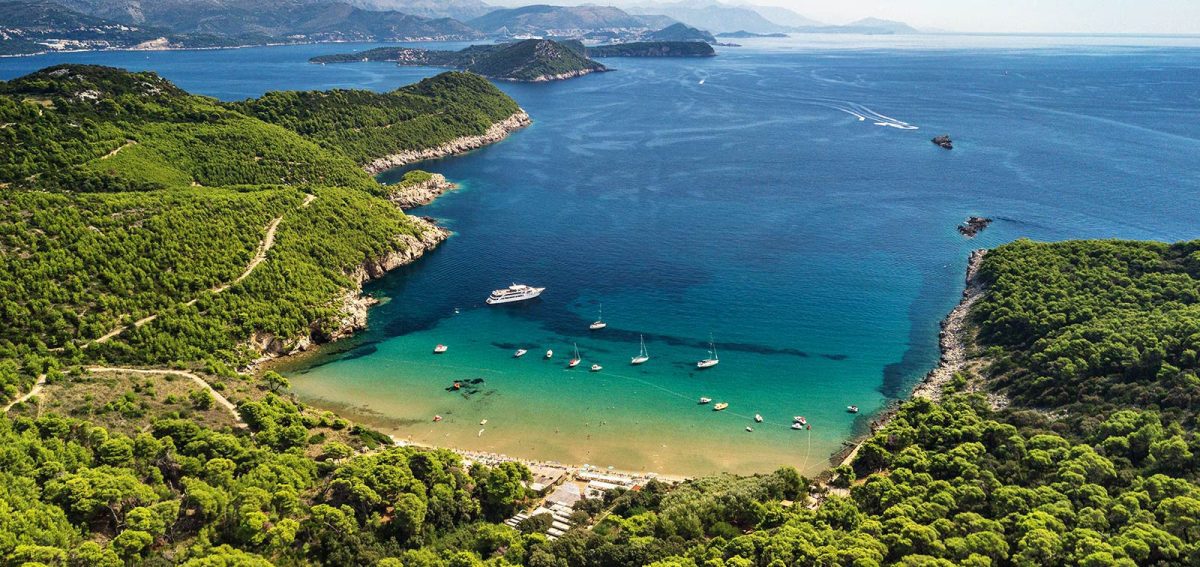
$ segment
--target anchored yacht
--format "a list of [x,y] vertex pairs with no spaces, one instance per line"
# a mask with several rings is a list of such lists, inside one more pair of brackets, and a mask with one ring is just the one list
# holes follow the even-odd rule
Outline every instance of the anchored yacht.
[[486,300],[487,304],[491,305],[522,301],[538,297],[545,289],[544,287],[533,287],[523,284],[518,284],[514,284],[504,289],[494,290]]

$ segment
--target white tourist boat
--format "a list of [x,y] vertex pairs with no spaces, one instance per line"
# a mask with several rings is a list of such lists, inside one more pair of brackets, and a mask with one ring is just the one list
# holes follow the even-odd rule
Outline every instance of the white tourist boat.
[[441,354],[447,352],[448,348],[446,345],[442,344],[437,344],[433,350],[434,354]]
[[602,304],[600,304],[599,311],[599,315],[597,320],[588,326],[590,330],[598,330],[603,329],[608,325],[603,321],[602,314]]
[[644,340],[644,336],[640,336],[640,350],[639,354],[631,359],[631,365],[639,365],[647,362],[650,358],[647,351]]
[[710,342],[709,357],[705,359],[701,360],[696,363],[697,368],[700,369],[710,368],[719,364],[719,357],[715,349],[715,344],[710,333]]
[[593,364],[590,369],[591,372],[598,372],[602,370],[603,368],[601,365],[597,364]]
[[581,357],[578,349],[577,342],[574,345],[574,354],[573,358],[569,361],[568,368],[573,368],[577,366],[581,363]]
[[527,353],[527,349],[519,349],[514,352],[513,357],[515,358],[519,358],[523,356]]
[[517,284],[515,283],[507,288],[494,290],[485,302],[490,305],[508,303],[522,301],[538,297],[545,289],[544,287],[534,287],[523,284]]

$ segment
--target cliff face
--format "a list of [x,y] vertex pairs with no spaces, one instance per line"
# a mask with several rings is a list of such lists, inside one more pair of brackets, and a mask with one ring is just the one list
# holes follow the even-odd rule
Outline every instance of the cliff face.
[[447,191],[455,189],[457,185],[449,181],[441,174],[430,174],[429,179],[415,183],[398,185],[388,194],[388,199],[405,211],[406,210],[432,203],[438,197]]
[[483,135],[457,138],[439,146],[420,150],[411,150],[375,159],[364,167],[368,172],[374,174],[397,167],[425,160],[438,158],[469,151],[503,140],[512,132],[520,129],[532,123],[528,114],[523,110],[503,120],[494,124]]
[[392,270],[412,263],[447,239],[451,233],[448,229],[437,226],[430,218],[410,217],[424,229],[419,237],[404,235],[397,237],[397,249],[358,265],[349,275],[354,283],[353,287],[345,291],[335,302],[340,302],[339,314],[331,326],[322,321],[314,322],[307,335],[293,338],[279,337],[269,333],[257,332],[250,338],[248,346],[262,355],[260,361],[305,351],[317,344],[335,341],[351,335],[367,326],[369,308],[378,303],[377,299],[362,294],[362,286],[367,282],[381,277]]

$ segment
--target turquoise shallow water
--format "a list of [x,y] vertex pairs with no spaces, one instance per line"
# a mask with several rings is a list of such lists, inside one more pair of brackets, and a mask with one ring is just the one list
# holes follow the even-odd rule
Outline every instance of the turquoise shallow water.
[[[461,183],[463,188],[416,212],[439,218],[457,234],[427,258],[369,287],[388,302],[372,311],[369,331],[286,368],[300,396],[345,411],[412,440],[596,465],[685,473],[768,470],[784,463],[815,471],[890,398],[902,397],[936,361],[937,322],[957,301],[968,250],[1024,237],[1047,239],[1113,237],[1173,240],[1198,237],[1200,127],[1193,116],[1200,100],[1200,48],[1103,46],[1028,45],[1028,38],[962,50],[941,36],[928,45],[840,45],[831,50],[799,42],[753,42],[709,60],[612,60],[619,71],[548,85],[501,84],[534,118],[535,124],[497,145],[463,156],[420,165]],[[280,88],[393,87],[437,71],[376,64],[313,66],[302,62],[313,54],[345,50],[345,45],[209,52],[65,55],[0,62],[5,78],[62,58],[155,69],[189,89],[230,100]],[[548,287],[541,299],[516,306],[486,307],[487,292],[515,281]],[[998,219],[980,238],[968,242],[953,227],[971,213]],[[715,369],[697,372],[711,331],[723,361]],[[628,365],[643,333],[653,359],[641,368]],[[563,369],[573,342],[578,342],[586,364],[573,371]],[[947,153],[928,142],[943,131],[955,136],[956,150]],[[470,393],[445,391],[452,380],[483,379]],[[732,404],[721,414],[695,404],[701,395]],[[786,426],[795,414],[807,415],[814,430],[796,433]],[[587,331],[602,301],[608,330]],[[451,346],[447,355],[430,354],[437,342]],[[864,408],[857,417],[843,411],[851,402]],[[755,412],[767,420],[746,433]],[[523,360],[510,358],[517,347],[531,350]],[[605,365],[601,373],[585,372],[592,361]],[[557,351],[551,362],[539,358],[547,347]]]

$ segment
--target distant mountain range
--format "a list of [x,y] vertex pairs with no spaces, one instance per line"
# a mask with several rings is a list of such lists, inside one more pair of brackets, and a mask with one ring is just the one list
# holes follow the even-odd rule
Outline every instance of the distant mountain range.
[[662,14],[686,24],[715,33],[719,32],[743,30],[758,33],[784,32],[791,31],[791,27],[773,22],[755,10],[749,7],[727,5],[719,2],[702,0],[643,5],[629,8],[634,14]]
[[0,1],[0,54],[7,55],[33,53],[46,50],[48,43],[62,49],[84,49],[127,48],[156,39],[163,31],[126,25],[64,9],[59,5],[44,1]]
[[346,3],[356,7],[369,10],[384,11],[390,10],[428,18],[450,18],[465,21],[482,16],[497,9],[497,7],[487,4],[481,0],[341,0]]
[[569,7],[542,5],[532,5],[511,9],[500,9],[466,22],[471,26],[486,33],[537,34],[562,30],[642,29],[648,27],[645,21],[615,7],[590,5]]
[[176,34],[207,34],[252,40],[285,39],[315,41],[342,40],[471,39],[481,37],[480,33],[459,21],[447,18],[431,19],[394,11],[370,11],[339,2],[321,2],[309,0],[56,0],[68,9],[125,24],[154,26]]
[[539,5],[494,9],[482,0],[0,0],[0,54],[19,54],[51,50],[80,49],[195,47],[333,41],[385,41],[505,39],[528,37],[589,40],[595,42],[666,41],[715,41],[711,34],[745,32],[749,34],[820,33],[904,34],[917,32],[905,23],[871,18],[840,26],[824,25],[780,7],[724,4],[715,0],[656,4],[629,11],[607,5],[561,6]]

